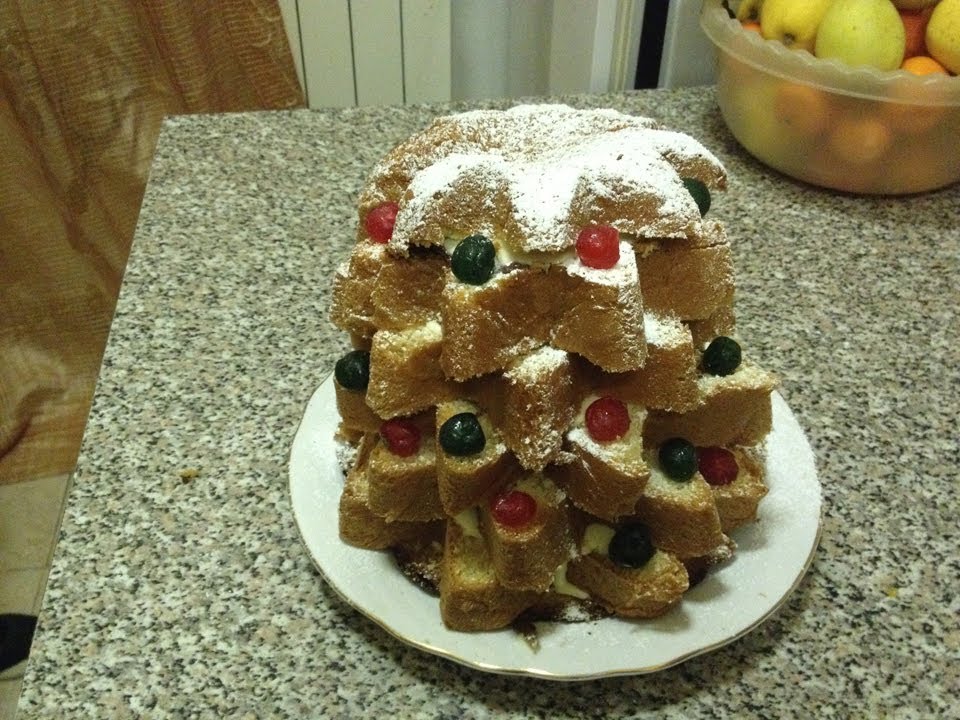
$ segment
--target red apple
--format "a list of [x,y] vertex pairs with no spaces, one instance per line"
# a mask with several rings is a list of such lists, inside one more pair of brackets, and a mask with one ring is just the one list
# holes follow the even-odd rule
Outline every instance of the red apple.
[[906,47],[904,55],[904,59],[920,55],[926,55],[925,34],[927,24],[933,8],[927,8],[922,10],[899,10],[900,15],[906,32]]

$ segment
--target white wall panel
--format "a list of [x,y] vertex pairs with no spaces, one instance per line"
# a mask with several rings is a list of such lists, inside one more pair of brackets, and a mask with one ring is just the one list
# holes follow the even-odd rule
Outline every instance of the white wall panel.
[[701,0],[675,0],[670,3],[667,19],[658,85],[665,88],[702,85],[714,82],[715,74],[715,54],[711,43],[699,26],[699,14],[702,4]]
[[401,9],[403,52],[403,73],[406,104],[449,100],[451,96],[451,0],[401,0]]
[[453,4],[452,27],[452,98],[457,99],[503,97],[508,95],[508,74],[510,19],[510,0],[487,0],[480,2],[473,0],[459,0]]
[[610,91],[620,92],[634,89],[645,8],[645,0],[618,0],[617,14],[610,75]]
[[404,104],[404,87],[400,0],[349,0],[353,45],[354,76],[356,87],[356,99],[358,105]]
[[298,69],[310,107],[405,103],[602,91],[632,89],[645,0],[366,0],[279,0]]
[[512,97],[542,95],[547,94],[550,62],[549,52],[552,9],[552,0],[525,0],[521,2],[514,2],[510,4],[507,73],[507,95]]
[[579,0],[554,0],[552,16],[550,50],[549,93],[607,92],[610,88],[613,48],[617,15],[617,0],[595,0],[589,3]]
[[350,12],[348,0],[301,0],[297,3],[303,54],[305,87],[310,107],[351,106],[356,104],[350,22]]

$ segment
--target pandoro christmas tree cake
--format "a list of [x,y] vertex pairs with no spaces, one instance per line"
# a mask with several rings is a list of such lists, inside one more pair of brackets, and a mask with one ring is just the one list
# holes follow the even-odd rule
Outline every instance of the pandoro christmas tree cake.
[[711,566],[721,567],[736,549],[729,533],[755,519],[764,493],[763,441],[770,430],[773,376],[753,363],[734,338],[732,252],[722,225],[707,218],[712,191],[724,189],[727,175],[718,160],[697,141],[649,120],[608,110],[577,110],[561,105],[533,105],[443,117],[396,148],[375,167],[360,197],[356,246],[335,277],[332,319],[350,335],[354,349],[336,362],[335,385],[346,478],[338,509],[341,540],[368,550],[392,550],[410,579],[439,593],[442,621],[456,631],[493,630],[529,618],[579,619],[607,614],[648,619],[667,612]]

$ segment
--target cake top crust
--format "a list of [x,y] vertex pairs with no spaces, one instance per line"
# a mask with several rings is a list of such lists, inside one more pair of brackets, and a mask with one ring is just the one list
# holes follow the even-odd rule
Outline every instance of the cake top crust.
[[399,210],[389,248],[395,254],[405,254],[411,245],[441,245],[447,238],[482,233],[514,253],[557,253],[573,248],[579,228],[591,224],[606,224],[638,237],[689,238],[702,235],[700,214],[682,179],[694,177],[713,189],[725,188],[726,174],[719,160],[689,135],[664,130],[652,119],[625,115],[609,109],[578,110],[565,105],[520,105],[505,111],[481,110],[438,118],[430,126],[397,147],[375,167],[359,200],[361,221],[372,208],[386,201],[398,202]]

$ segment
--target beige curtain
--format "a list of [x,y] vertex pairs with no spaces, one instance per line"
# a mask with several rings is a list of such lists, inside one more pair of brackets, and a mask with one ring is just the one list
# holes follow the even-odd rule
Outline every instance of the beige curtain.
[[276,0],[0,0],[0,484],[71,471],[74,465],[161,121],[165,114],[302,107],[304,103]]

